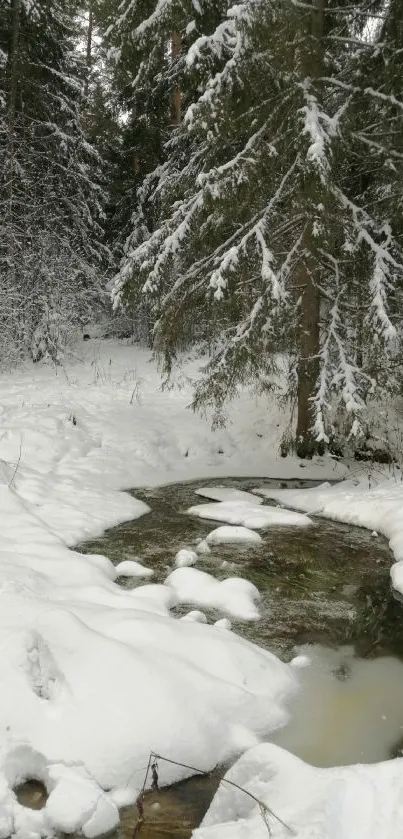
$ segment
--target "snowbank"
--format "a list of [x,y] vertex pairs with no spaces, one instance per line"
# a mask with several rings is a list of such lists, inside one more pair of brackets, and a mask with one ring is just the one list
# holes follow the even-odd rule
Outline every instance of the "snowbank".
[[[123,563],[117,570],[103,557],[77,554],[68,547],[102,533],[106,528],[147,513],[150,508],[121,489],[204,477],[258,475],[286,478],[336,479],[344,469],[323,458],[308,465],[276,455],[284,423],[280,412],[263,397],[254,399],[246,389],[239,397],[228,428],[211,433],[210,420],[185,410],[191,399],[191,379],[197,376],[197,365],[190,361],[184,371],[181,389],[161,392],[159,374],[148,352],[110,342],[89,341],[77,349],[77,360],[57,369],[33,364],[1,377],[0,433],[0,839],[13,831],[18,839],[50,837],[55,830],[81,830],[90,838],[116,825],[117,807],[133,801],[142,783],[150,749],[206,770],[257,740],[263,733],[285,724],[289,699],[296,689],[298,671],[229,632],[228,620],[213,626],[200,623],[201,615],[178,621],[168,612],[183,594],[182,585],[146,585],[126,591],[115,584],[118,573],[137,573],[141,568]],[[229,504],[231,517],[217,520],[258,528],[281,522],[309,524],[309,518],[262,506],[243,495],[240,504],[226,494],[226,501],[215,505],[213,518]],[[206,605],[243,611],[256,614],[255,595],[244,581],[211,581]],[[51,795],[43,812],[22,809],[11,789],[26,776],[42,779]],[[184,770],[166,766],[160,776],[163,784],[179,779]],[[195,572],[192,568],[179,568],[173,574]]]
[[[284,824],[280,823],[272,814],[265,812],[272,839],[288,839],[293,836],[297,839],[395,839],[403,833],[403,758],[374,765],[360,765],[323,769],[312,767],[275,745],[261,744],[247,751],[226,775],[227,779],[247,789],[280,818]],[[267,839],[268,831],[259,804],[241,790],[222,783],[200,828],[192,833],[194,839]]]
[[[0,671],[3,679],[0,695],[0,837],[9,835],[9,824],[21,824],[21,810],[11,790],[17,774],[9,768],[18,763],[18,778],[45,778],[59,766],[68,768],[68,782],[49,797],[46,809],[35,814],[36,836],[52,835],[52,829],[81,829],[91,837],[116,824],[117,812],[112,798],[102,791],[131,786],[133,800],[142,783],[149,753],[153,748],[184,763],[210,768],[243,746],[246,739],[286,722],[285,700],[296,689],[294,670],[268,653],[217,627],[175,620],[167,611],[177,600],[174,589],[159,585],[148,585],[132,590],[120,589],[93,558],[76,554],[54,542],[37,543],[25,554],[0,551]],[[182,770],[168,769],[161,782],[168,783],[183,775]],[[26,839],[26,823],[17,835]]]
[[319,515],[338,521],[364,527],[382,534],[389,540],[390,547],[397,562],[391,567],[391,576],[393,587],[403,595],[403,482],[400,476],[390,476],[376,479],[372,475],[372,486],[368,488],[368,475],[364,475],[353,480],[345,480],[335,485],[324,483],[319,487],[302,490],[279,490],[261,487],[254,490],[261,495],[312,514]]
[[[186,411],[191,389],[161,393],[159,375],[148,354],[135,348],[88,341],[79,351],[84,358],[57,370],[35,364],[1,377],[0,436],[0,839],[12,833],[19,839],[50,837],[56,831],[81,831],[90,838],[112,828],[118,821],[117,807],[134,800],[143,780],[150,750],[156,750],[182,762],[208,769],[285,722],[289,698],[297,688],[296,670],[229,632],[228,620],[213,626],[200,623],[201,613],[179,621],[169,611],[179,600],[174,586],[146,584],[131,590],[119,588],[116,577],[149,573],[143,566],[125,560],[115,568],[105,557],[78,554],[69,547],[118,523],[148,513],[148,505],[120,491],[124,488],[194,477],[267,472],[274,463],[260,434],[268,422],[265,400],[252,403],[245,391],[235,423],[213,435],[209,422]],[[43,811],[30,811],[19,804],[12,789],[18,782],[31,777],[44,781],[50,797]],[[257,611],[248,583],[217,583],[222,603],[242,604],[243,613]],[[184,770],[167,766],[160,780],[165,784],[183,777]],[[329,465],[318,460],[314,468],[324,476]],[[291,467],[298,474],[298,462]]]

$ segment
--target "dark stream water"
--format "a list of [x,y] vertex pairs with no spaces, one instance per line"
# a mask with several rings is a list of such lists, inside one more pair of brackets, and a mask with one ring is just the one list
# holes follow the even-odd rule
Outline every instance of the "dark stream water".
[[[262,532],[263,544],[220,545],[200,557],[197,567],[222,580],[230,576],[243,576],[258,587],[262,595],[262,619],[252,623],[232,621],[232,629],[289,661],[303,645],[314,645],[313,664],[302,677],[302,699],[297,701],[293,722],[275,738],[276,742],[317,765],[378,760],[400,754],[403,730],[403,607],[391,593],[389,573],[392,557],[385,539],[372,537],[370,531],[316,519],[312,528],[272,527]],[[163,582],[173,568],[175,554],[182,548],[192,548],[215,527],[215,523],[186,515],[187,507],[206,501],[194,494],[195,489],[205,486],[229,486],[247,490],[257,486],[299,486],[300,482],[284,482],[256,479],[200,481],[133,491],[133,495],[149,504],[151,511],[148,515],[108,531],[100,538],[79,546],[82,552],[105,554],[115,563],[134,558],[155,571],[151,582]],[[146,797],[145,822],[139,834],[140,839],[189,839],[192,829],[200,823],[219,783],[218,774],[205,777],[196,777]],[[131,839],[136,819],[135,808],[127,808],[122,814],[121,826],[114,839]],[[121,585],[131,587],[148,582],[137,578],[121,579]],[[173,611],[179,615],[198,607],[190,604]],[[204,610],[210,623],[223,615]],[[306,732],[317,732],[314,740]]]
[[[220,545],[211,549],[211,553],[200,557],[197,567],[221,580],[231,576],[245,577],[258,587],[262,595],[262,619],[256,623],[232,622],[234,630],[287,660],[296,644],[317,643],[332,645],[353,644],[358,655],[395,654],[403,657],[403,633],[402,606],[395,598],[390,588],[389,570],[393,559],[385,539],[372,537],[369,531],[317,518],[313,527],[272,527],[260,533],[265,538],[261,545]],[[152,509],[148,515],[110,530],[100,538],[78,546],[85,553],[102,553],[116,563],[126,559],[135,559],[154,570],[153,582],[162,582],[173,569],[175,554],[182,548],[192,548],[216,526],[213,522],[187,515],[186,511],[190,506],[207,500],[194,494],[196,489],[205,486],[229,486],[247,490],[261,485],[278,487],[280,482],[261,479],[222,479],[214,481],[199,481],[133,491],[134,496],[146,502]],[[144,584],[144,580],[122,578],[121,585],[129,587]],[[209,620],[215,620],[223,615],[206,611]],[[187,613],[193,606],[173,610],[178,613]],[[286,486],[295,487],[298,483],[289,481]]]

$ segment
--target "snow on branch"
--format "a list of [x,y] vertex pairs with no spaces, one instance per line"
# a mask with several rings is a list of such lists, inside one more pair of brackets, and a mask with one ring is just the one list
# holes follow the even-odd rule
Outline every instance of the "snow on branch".
[[241,238],[239,242],[223,255],[219,264],[213,272],[210,279],[210,286],[214,291],[215,300],[221,300],[228,283],[227,275],[237,269],[241,255],[246,255],[248,246],[253,239],[257,242],[261,255],[261,276],[264,282],[270,284],[272,296],[276,300],[285,299],[286,292],[282,282],[282,276],[274,272],[272,268],[274,257],[266,243],[265,238],[268,221],[282,195],[288,181],[294,172],[299,161],[298,155],[283,177],[276,191],[262,212],[261,216],[257,221]]
[[237,72],[242,58],[251,59],[250,29],[259,18],[259,14],[266,17],[271,5],[267,0],[245,0],[227,10],[227,18],[219,24],[211,35],[202,35],[190,48],[186,57],[186,63],[189,68],[203,63],[204,58],[208,56],[222,60],[227,56],[223,67],[212,77],[207,80],[204,92],[196,103],[190,106],[185,116],[185,121],[190,129],[200,109],[207,107],[212,110],[214,99],[218,98],[231,86],[233,77]]
[[366,88],[342,82],[334,77],[322,77],[320,81],[352,93],[360,94],[391,105],[398,108],[403,111],[403,101],[398,99],[392,94],[386,94],[371,87]]
[[[302,84],[303,95],[306,103],[299,111],[304,116],[302,134],[308,136],[310,143],[307,153],[307,160],[319,171],[322,181],[328,174],[330,169],[330,165],[328,157],[328,152],[330,144],[331,136],[335,131],[336,122],[332,122],[319,106],[316,96],[311,92],[312,86],[311,79],[306,78]],[[325,127],[327,124],[328,130]]]
[[387,310],[387,292],[391,285],[390,272],[392,267],[399,269],[403,278],[403,266],[398,264],[391,256],[388,249],[391,245],[392,237],[391,230],[389,225],[384,225],[383,231],[385,237],[382,244],[377,244],[370,235],[367,230],[363,229],[360,236],[369,244],[373,254],[373,269],[370,277],[369,286],[371,297],[368,320],[373,319],[378,326],[378,330],[384,341],[393,341],[396,337],[396,328],[391,322]]
[[[158,0],[154,11],[137,26],[131,34],[135,37],[139,37],[145,35],[147,31],[157,23],[163,15],[167,14],[169,9],[172,5],[172,0]],[[104,36],[108,37],[115,30],[120,30],[126,23],[129,17],[140,9],[142,5],[138,0],[130,0],[126,4],[126,8],[124,8],[124,3],[121,3],[120,8],[123,8],[123,12],[107,30]]]
[[219,24],[211,35],[202,35],[191,45],[186,56],[186,66],[189,68],[199,65],[203,60],[207,52],[219,59],[223,58],[228,50],[233,50],[235,45],[236,30],[235,21],[232,19],[227,19]]
[[389,222],[378,225],[367,211],[359,207],[340,190],[335,189],[334,193],[340,201],[343,207],[350,212],[356,236],[356,246],[363,244],[367,246],[373,267],[369,280],[370,304],[367,319],[368,324],[372,323],[376,332],[383,341],[389,342],[396,339],[396,329],[389,317],[387,310],[387,304],[388,292],[392,286],[393,274],[403,277],[403,264],[396,259],[393,254],[396,245]]
[[[342,289],[339,289],[336,299],[329,312],[329,321],[326,327],[326,336],[319,354],[320,367],[318,381],[315,394],[312,400],[315,419],[313,429],[317,441],[330,442],[326,429],[325,413],[330,407],[332,392],[340,393],[347,412],[355,418],[355,424],[356,434],[359,430],[359,423],[356,416],[364,410],[365,404],[360,392],[359,379],[367,379],[364,373],[353,362],[348,359],[345,341],[342,332],[343,319],[340,308],[342,296]],[[336,282],[338,284],[338,267],[335,262]]]
[[264,150],[267,157],[277,155],[277,150],[273,144],[267,142],[266,137],[268,128],[266,120],[257,132],[253,133],[244,146],[233,158],[220,165],[210,169],[209,171],[200,173],[197,179],[198,185],[204,187],[213,199],[218,199],[228,194],[228,187],[234,188],[246,178],[244,170],[245,164],[250,164],[252,167],[256,165],[256,158],[257,148],[263,139],[264,142]]

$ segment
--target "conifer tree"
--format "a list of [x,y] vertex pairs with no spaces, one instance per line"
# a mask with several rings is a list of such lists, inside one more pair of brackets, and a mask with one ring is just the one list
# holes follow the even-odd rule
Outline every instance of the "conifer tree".
[[[296,438],[300,454],[310,454],[334,433],[338,407],[348,416],[350,432],[358,433],[365,403],[375,389],[381,358],[393,349],[397,332],[387,305],[402,272],[401,243],[396,226],[396,202],[383,186],[384,173],[373,173],[371,159],[376,147],[371,111],[382,105],[384,125],[392,118],[387,157],[401,173],[400,143],[403,104],[390,78],[385,49],[397,53],[384,29],[393,22],[392,7],[364,0],[354,4],[321,0],[306,5],[293,0],[245,0],[228,10],[228,16],[209,34],[200,34],[184,55],[185,87],[191,83],[200,93],[186,111],[182,127],[167,141],[167,161],[147,179],[140,192],[140,206],[115,288],[115,301],[135,299],[141,287],[155,300],[157,344],[165,354],[168,370],[177,350],[192,332],[193,325],[204,321],[217,342],[196,391],[195,405],[211,401],[220,409],[242,381],[253,380],[262,388],[271,385],[279,350],[290,360],[290,392],[297,400]],[[384,58],[371,86],[359,65],[375,61],[381,52]],[[383,200],[368,201],[362,184],[371,174],[373,187],[382,191]],[[367,38],[365,28],[376,13],[381,20],[380,34]],[[154,14],[137,29],[145,41],[150,24],[156,26],[158,3]],[[362,174],[351,177],[358,142],[361,146]],[[379,361],[374,367],[374,345]],[[386,154],[383,141],[378,154]]]
[[88,317],[100,294],[100,270],[106,254],[101,243],[102,194],[97,180],[101,161],[85,139],[80,122],[85,74],[85,67],[77,49],[79,3],[74,0],[39,0],[34,4],[21,0],[13,0],[12,4],[1,2],[0,43],[5,58],[1,92],[4,105],[0,152],[3,176],[0,199],[2,208],[3,234],[0,249],[0,269],[3,293],[2,314],[2,363],[9,358],[12,347],[16,359],[29,350],[35,359],[47,354],[56,360],[71,326]]
[[[180,124],[180,112],[186,109],[195,96],[190,88],[184,60],[187,46],[207,27],[211,30],[219,19],[219,10],[224,4],[218,0],[214,3],[204,1],[195,7],[189,0],[185,3],[172,0],[156,6],[154,0],[105,0],[101,5],[101,14],[106,43],[114,72],[114,94],[117,107],[126,115],[121,130],[121,142],[118,156],[115,162],[115,177],[112,186],[116,208],[112,224],[115,241],[124,244],[133,227],[130,219],[138,204],[136,194],[147,176],[164,163],[169,153],[167,146],[175,123]],[[155,216],[151,211],[150,224]]]

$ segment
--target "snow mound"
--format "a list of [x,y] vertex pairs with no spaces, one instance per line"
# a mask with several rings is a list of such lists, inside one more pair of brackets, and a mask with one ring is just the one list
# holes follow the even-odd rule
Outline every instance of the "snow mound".
[[[12,834],[23,839],[30,837],[53,836],[60,832],[67,833],[80,832],[89,839],[115,829],[119,823],[119,812],[113,800],[88,774],[85,768],[79,765],[66,765],[46,760],[45,756],[28,746],[18,746],[8,752],[0,771],[0,836],[4,839]],[[28,778],[34,778],[41,781],[47,789],[48,798],[43,809],[37,812],[19,804],[12,790]]]
[[205,487],[195,490],[195,494],[219,502],[238,502],[249,503],[254,505],[263,503],[263,499],[259,499],[253,494],[246,491],[235,488],[214,486],[215,487]]
[[208,573],[192,568],[178,568],[167,577],[165,584],[174,590],[180,603],[190,603],[200,606],[219,610],[241,620],[257,620],[261,616],[255,602],[261,599],[258,590],[254,585],[245,579],[234,577],[220,582]]
[[116,565],[115,569],[117,573],[117,576],[132,577],[149,577],[153,576],[154,572],[151,568],[149,568],[134,560],[124,560]]
[[187,615],[182,616],[180,620],[185,621],[204,623],[207,623],[207,619],[206,615],[202,612],[198,610],[193,610],[186,614]]
[[259,544],[263,541],[261,536],[254,531],[245,527],[239,526],[221,526],[210,532],[206,538],[207,545],[215,545],[229,543],[250,543]]
[[254,505],[250,503],[231,501],[224,501],[219,503],[204,504],[193,506],[188,509],[189,514],[205,519],[227,522],[232,525],[240,525],[250,529],[267,528],[273,526],[308,526],[313,524],[312,520],[307,516],[300,513],[275,507]]
[[311,664],[311,658],[307,655],[300,654],[291,659],[290,664],[293,667],[301,669],[307,667]]
[[[292,835],[297,839],[395,839],[403,833],[403,758],[374,765],[355,765],[325,769],[314,768],[275,745],[260,744],[247,751],[224,777],[250,791],[284,822],[280,824],[273,815],[267,814],[272,839],[288,839]],[[222,782],[201,826],[191,834],[194,839],[267,839],[268,829],[263,820],[259,804],[242,791]]]
[[232,627],[231,623],[227,618],[224,618],[220,619],[214,623],[214,626],[220,629],[222,629],[230,631]]
[[178,551],[175,557],[175,567],[185,567],[194,565],[199,559],[198,555],[195,551],[188,549],[182,549]]
[[[154,749],[181,762],[209,769],[226,758],[239,747],[239,725],[252,736],[286,723],[285,701],[298,687],[292,668],[235,635],[192,621],[178,621],[167,610],[179,600],[173,587],[147,584],[130,591],[121,588],[109,578],[109,569],[69,550],[54,539],[48,546],[45,541],[25,554],[0,550],[0,587],[2,594],[0,617],[0,671],[3,675],[0,696],[0,837],[9,836],[12,827],[19,838],[51,836],[58,832],[80,831],[89,838],[116,827],[118,815],[112,791],[128,787],[140,790],[150,751]],[[32,811],[21,808],[12,791],[16,782],[33,777],[44,781],[50,794],[45,810]],[[171,783],[190,773],[166,765],[160,782]],[[252,597],[242,590],[232,600],[251,612]],[[199,573],[185,567],[173,573]],[[178,708],[182,710],[178,738]],[[19,753],[15,745],[26,744]]]
[[[20,839],[50,838],[58,825],[61,829],[74,823],[87,837],[110,829],[116,818],[115,807],[132,802],[142,784],[150,750],[156,750],[182,762],[210,769],[256,737],[285,723],[285,703],[298,684],[297,671],[233,634],[195,621],[179,621],[168,612],[179,601],[173,587],[147,584],[130,591],[116,586],[117,575],[141,570],[134,565],[114,567],[105,557],[78,553],[67,547],[102,534],[105,529],[148,513],[150,507],[122,489],[206,477],[206,483],[223,475],[302,474],[298,462],[275,455],[285,425],[277,408],[262,395],[251,401],[249,388],[242,389],[231,425],[212,434],[210,418],[186,411],[200,361],[188,358],[182,387],[163,393],[159,373],[149,351],[112,341],[90,340],[59,369],[30,363],[1,375],[0,496],[0,674],[0,839],[13,833]],[[48,786],[50,805],[42,811],[30,811],[18,804],[12,791],[16,777],[42,777]],[[331,459],[312,462],[303,477],[337,477]],[[161,772],[161,783],[171,783],[185,776],[186,770],[166,766]],[[141,389],[141,399],[133,401],[133,385]],[[229,599],[229,581],[220,591]],[[244,608],[252,609],[243,592]]]
[[205,555],[211,553],[211,551],[207,542],[208,541],[204,539],[200,541],[199,541],[196,546],[196,552],[201,555]]

